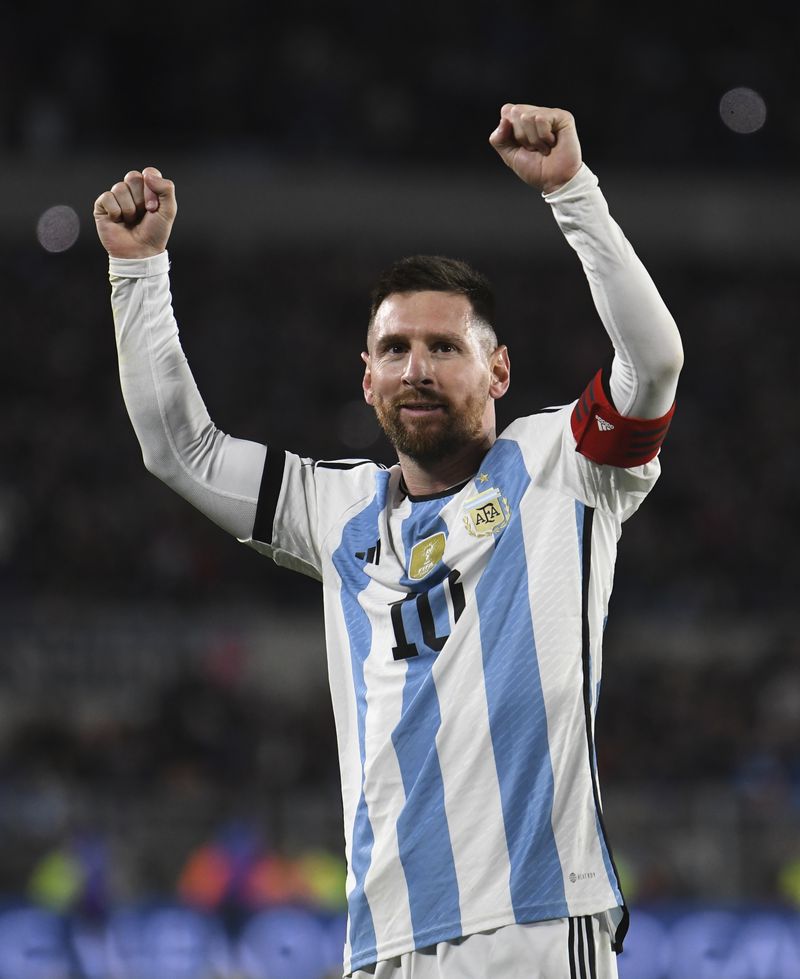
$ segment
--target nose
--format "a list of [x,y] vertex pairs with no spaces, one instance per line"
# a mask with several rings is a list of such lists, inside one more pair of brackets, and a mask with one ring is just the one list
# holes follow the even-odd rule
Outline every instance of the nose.
[[412,347],[409,351],[403,370],[402,379],[404,384],[413,387],[432,383],[432,366],[426,347]]

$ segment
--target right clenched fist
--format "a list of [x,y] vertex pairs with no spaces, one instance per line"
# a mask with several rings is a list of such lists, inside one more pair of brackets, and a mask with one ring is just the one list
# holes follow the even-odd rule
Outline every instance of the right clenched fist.
[[163,178],[159,170],[153,167],[147,167],[142,171],[129,171],[122,180],[98,197],[94,206],[94,216],[100,241],[110,256],[117,258],[146,258],[159,254],[165,250],[177,210],[174,183],[170,180]]

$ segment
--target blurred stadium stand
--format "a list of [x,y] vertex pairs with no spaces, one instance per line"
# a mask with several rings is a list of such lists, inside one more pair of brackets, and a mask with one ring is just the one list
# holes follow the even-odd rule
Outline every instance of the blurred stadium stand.
[[[0,43],[0,278],[4,355],[0,360],[0,830],[0,979],[313,979],[338,973],[342,923],[340,798],[317,585],[278,569],[228,538],[145,473],[119,394],[104,257],[91,228],[92,199],[131,168],[155,162],[177,182],[180,211],[172,242],[173,293],[185,348],[212,416],[222,429],[317,457],[392,457],[360,397],[360,360],[369,289],[380,268],[402,253],[442,251],[467,258],[490,275],[499,296],[499,334],[511,347],[515,384],[500,408],[501,421],[573,397],[609,352],[579,268],[542,205],[499,166],[485,142],[503,100],[532,98],[574,109],[587,161],[681,326],[687,356],[678,409],[654,495],[624,532],[608,631],[597,737],[607,822],[635,915],[620,973],[627,979],[800,979],[800,654],[796,609],[800,421],[791,403],[800,351],[797,324],[800,219],[795,11],[786,5],[758,18],[679,16],[679,5],[619,10],[574,0],[549,11],[523,3],[375,7],[349,0],[326,13],[299,2],[263,31],[252,31],[246,3],[231,0],[223,19],[183,0],[165,8],[143,71],[140,53],[152,27],[113,7],[55,8],[43,19],[32,4],[4,11]],[[744,138],[721,125],[717,103],[727,88],[756,87],[769,107],[765,129]],[[49,206],[67,204],[78,212],[83,228],[74,248],[52,255],[36,244],[36,221]]]

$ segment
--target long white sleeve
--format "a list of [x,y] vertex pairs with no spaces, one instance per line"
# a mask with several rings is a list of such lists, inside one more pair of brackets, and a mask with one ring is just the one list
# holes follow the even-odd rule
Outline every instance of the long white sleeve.
[[109,273],[123,397],[141,448],[146,467],[220,526],[242,540],[251,537],[267,449],[259,443],[235,439],[219,431],[212,422],[201,397],[180,344],[177,325],[172,310],[169,286],[169,260],[166,252],[152,258],[139,260],[110,259]]
[[666,413],[674,402],[678,376],[683,363],[682,345],[676,324],[649,275],[619,227],[611,217],[596,177],[584,163],[577,174],[566,184],[543,198],[552,206],[554,216],[568,242],[578,255],[589,283],[596,308],[614,347],[614,357],[609,385],[614,403],[620,414],[643,418],[656,418]]

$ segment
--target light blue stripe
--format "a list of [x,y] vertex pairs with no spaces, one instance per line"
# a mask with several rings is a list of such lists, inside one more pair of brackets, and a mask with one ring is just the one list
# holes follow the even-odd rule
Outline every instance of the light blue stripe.
[[354,819],[350,866],[355,882],[348,899],[351,957],[354,963],[368,963],[375,960],[377,942],[372,915],[364,890],[365,879],[371,862],[374,837],[364,793],[366,698],[366,685],[364,675],[364,662],[369,654],[372,638],[372,628],[367,615],[358,601],[358,595],[369,585],[370,579],[363,570],[364,560],[355,557],[356,552],[364,552],[378,541],[379,528],[378,518],[386,502],[388,473],[380,472],[376,475],[376,495],[370,503],[345,525],[339,546],[331,558],[341,580],[340,599],[349,639],[352,673],[356,699],[359,748],[362,772],[362,788]]
[[[405,660],[407,669],[400,719],[391,736],[401,772],[406,800],[397,824],[399,853],[406,879],[415,944],[419,947],[425,944],[444,927],[453,938],[461,933],[459,892],[445,807],[443,781],[435,740],[441,721],[439,702],[431,671],[437,653],[425,646],[414,600],[404,605],[404,623],[408,640],[416,645],[420,655]],[[403,523],[402,533],[407,559],[415,542],[438,532],[447,533],[447,527],[438,515],[442,500],[413,504],[412,514]],[[441,564],[422,582],[402,581],[418,593],[426,588],[438,636],[446,636],[449,628],[443,581],[450,569]]]
[[581,578],[581,582],[583,579],[583,542],[585,511],[585,506],[580,500],[575,500],[575,511],[577,534],[578,550]]
[[481,466],[490,476],[491,484],[500,488],[511,509],[511,520],[499,537],[491,563],[476,587],[490,728],[498,777],[510,866],[510,893],[517,921],[526,920],[531,909],[548,906],[553,917],[568,916],[562,871],[552,826],[554,786],[547,731],[546,716],[529,602],[527,560],[518,506],[531,480],[519,449],[514,441],[499,439]]

